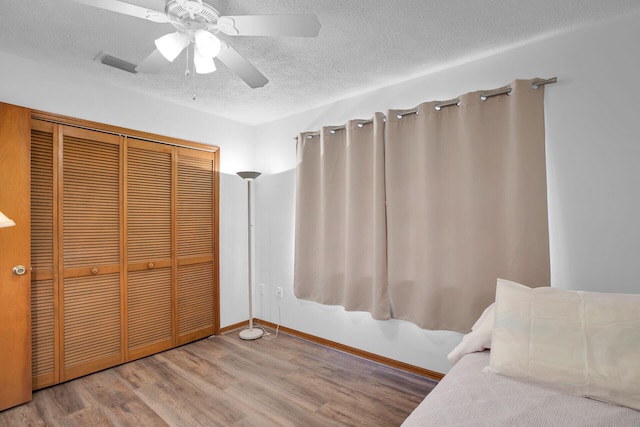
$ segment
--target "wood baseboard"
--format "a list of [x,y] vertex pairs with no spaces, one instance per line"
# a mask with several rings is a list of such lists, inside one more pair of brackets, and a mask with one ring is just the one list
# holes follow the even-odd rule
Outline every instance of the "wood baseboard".
[[240,322],[221,328],[220,329],[220,335],[223,335],[234,331],[248,326],[249,323],[247,319],[247,321]]
[[[296,337],[346,353],[401,370],[437,381],[440,381],[444,376],[444,374],[392,359],[349,346],[283,326],[279,326],[279,331],[283,332]],[[226,327],[221,329],[221,334],[225,334],[244,327],[248,326],[248,321],[244,321]],[[277,329],[278,325],[261,319],[254,319],[254,323],[273,329]]]

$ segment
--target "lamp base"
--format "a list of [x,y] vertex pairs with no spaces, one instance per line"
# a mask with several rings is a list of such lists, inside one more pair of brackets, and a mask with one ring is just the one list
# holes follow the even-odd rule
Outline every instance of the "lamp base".
[[239,334],[240,339],[247,340],[254,340],[260,338],[263,334],[264,333],[261,329],[255,328],[251,328],[253,329],[248,329],[242,330]]

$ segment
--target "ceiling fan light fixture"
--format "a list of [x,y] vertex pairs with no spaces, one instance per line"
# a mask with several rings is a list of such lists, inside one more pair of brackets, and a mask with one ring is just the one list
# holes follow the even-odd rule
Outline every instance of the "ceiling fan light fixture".
[[201,54],[209,58],[212,58],[216,56],[220,53],[222,45],[220,40],[214,35],[208,31],[200,29],[195,32],[194,40],[195,38],[195,43]]
[[189,43],[189,41],[185,35],[178,32],[174,32],[161,37],[155,40],[155,44],[157,48],[160,52],[168,61],[173,62],[175,59]]
[[197,45],[196,45],[194,49],[194,64],[196,73],[201,74],[207,74],[216,71],[215,63],[212,57],[209,57],[203,54]]

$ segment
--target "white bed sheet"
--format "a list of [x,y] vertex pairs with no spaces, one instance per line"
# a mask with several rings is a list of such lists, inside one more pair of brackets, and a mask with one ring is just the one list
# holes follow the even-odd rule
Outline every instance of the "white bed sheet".
[[484,373],[480,370],[489,364],[489,351],[466,354],[403,423],[402,427],[429,426],[489,426],[493,427],[504,426],[583,426],[640,427],[640,411],[567,394],[551,389],[494,374]]

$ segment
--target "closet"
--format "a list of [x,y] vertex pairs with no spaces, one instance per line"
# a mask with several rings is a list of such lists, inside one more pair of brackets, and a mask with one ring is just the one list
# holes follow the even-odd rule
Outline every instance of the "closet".
[[41,388],[187,343],[219,332],[218,263],[218,148],[41,113],[33,113],[31,124],[31,256],[32,354],[33,389]]

